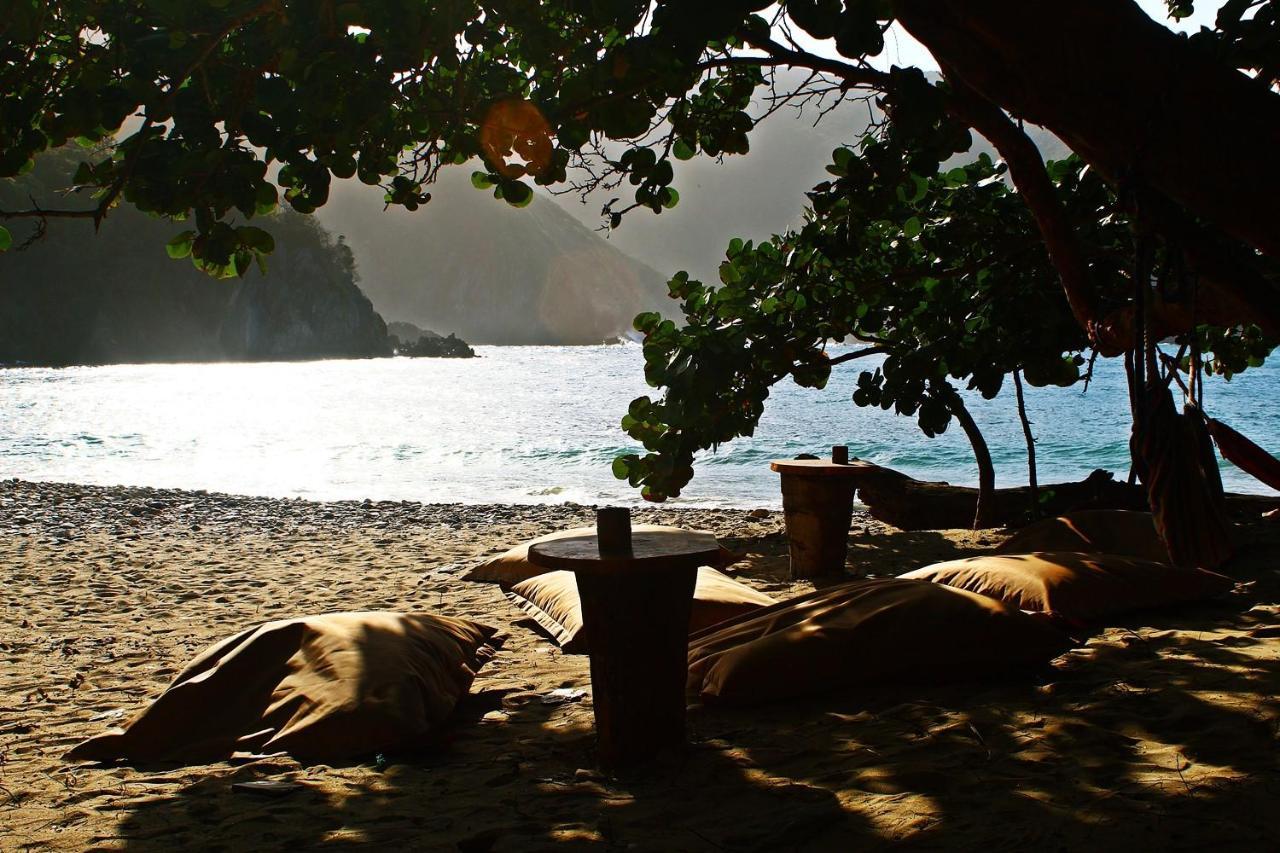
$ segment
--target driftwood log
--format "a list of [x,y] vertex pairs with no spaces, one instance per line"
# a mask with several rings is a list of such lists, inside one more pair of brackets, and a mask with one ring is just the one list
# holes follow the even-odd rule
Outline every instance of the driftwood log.
[[[977,489],[938,482],[919,481],[891,469],[875,466],[859,475],[856,494],[874,518],[904,530],[967,528],[972,526],[977,500]],[[1040,485],[1040,516],[1054,516],[1081,509],[1115,509],[1148,510],[1145,488],[1115,481],[1113,473],[1098,469],[1081,482]],[[994,490],[988,522],[990,527],[1019,526],[1032,520],[1030,490],[1026,487]],[[1263,512],[1280,507],[1280,499],[1246,495],[1227,495],[1227,510],[1235,518],[1256,518]]]

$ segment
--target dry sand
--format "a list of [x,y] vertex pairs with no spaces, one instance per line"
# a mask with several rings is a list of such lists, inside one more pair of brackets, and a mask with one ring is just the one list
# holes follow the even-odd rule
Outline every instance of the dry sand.
[[[550,849],[717,850],[836,850],[868,847],[1025,849],[1274,849],[1280,834],[1278,765],[1280,660],[1280,524],[1253,525],[1251,546],[1236,574],[1246,580],[1226,601],[1140,617],[1104,631],[1056,662],[1051,676],[1032,683],[941,689],[888,689],[747,711],[692,708],[688,753],[636,776],[612,779],[593,771],[588,660],[560,654],[493,586],[461,582],[457,576],[477,558],[534,535],[591,520],[591,508],[309,503],[142,489],[109,489],[6,481],[0,492],[0,849],[277,849],[322,846],[465,851]],[[433,610],[509,627],[505,649],[485,668],[439,749],[420,756],[387,755],[387,765],[301,766],[286,757],[178,768],[70,767],[59,758],[69,746],[120,721],[159,691],[199,649],[252,623],[288,616],[351,609]],[[779,514],[656,509],[639,512],[638,520],[708,528],[751,556],[737,567],[739,578],[780,598],[812,588],[785,579],[785,543]],[[857,516],[849,563],[885,575],[994,547],[1001,535],[951,531],[906,534]],[[306,787],[276,799],[231,790],[233,781],[295,779]],[[561,686],[587,691],[577,702],[547,704],[542,697]]]

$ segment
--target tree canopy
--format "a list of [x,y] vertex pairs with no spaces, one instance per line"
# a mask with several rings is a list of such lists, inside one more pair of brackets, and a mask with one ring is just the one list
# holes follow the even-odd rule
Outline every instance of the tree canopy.
[[[103,217],[121,200],[158,216],[193,220],[168,247],[214,275],[242,274],[272,248],[268,233],[250,222],[283,201],[304,214],[324,205],[333,177],[379,185],[387,204],[414,208],[430,201],[429,184],[441,167],[481,161],[472,183],[517,207],[530,201],[532,183],[563,191],[619,188],[602,215],[615,228],[631,210],[662,211],[680,202],[673,160],[747,154],[753,128],[784,109],[869,108],[868,134],[833,153],[832,180],[812,189],[810,221],[796,232],[729,248],[718,288],[676,276],[671,290],[684,304],[686,327],[643,316],[649,381],[667,390],[663,401],[636,401],[625,425],[651,452],[615,466],[654,499],[679,493],[693,451],[751,430],[770,385],[785,376],[818,386],[832,365],[823,344],[851,336],[886,354],[884,367],[863,376],[856,401],[915,414],[927,432],[960,415],[948,377],[991,394],[1013,370],[1035,383],[1077,378],[1086,347],[1111,355],[1137,351],[1145,337],[1177,336],[1193,351],[1210,348],[1233,370],[1259,358],[1280,331],[1280,287],[1272,261],[1279,251],[1280,48],[1273,0],[1227,0],[1213,29],[1182,38],[1150,19],[1130,0],[1088,0],[1051,19],[1039,5],[1011,0],[712,0],[555,0],[536,4],[513,0],[65,0],[19,0],[0,28],[0,177],[19,174],[50,145],[111,143],[105,156],[87,156],[75,180],[98,194],[87,207],[4,209],[0,218]],[[942,72],[872,65],[896,22],[929,48]],[[1077,156],[1047,165],[1022,122],[1047,127]],[[993,145],[1004,165],[980,158],[959,167],[977,132]],[[1172,14],[1188,14],[1193,0],[1170,0]]]

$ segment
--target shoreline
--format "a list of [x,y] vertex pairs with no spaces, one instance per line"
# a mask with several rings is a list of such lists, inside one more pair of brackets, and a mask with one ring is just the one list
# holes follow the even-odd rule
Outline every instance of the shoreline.
[[[174,499],[185,495],[206,499],[253,502],[266,501],[285,504],[348,505],[362,506],[439,508],[446,507],[511,508],[565,508],[575,511],[593,510],[600,506],[628,506],[634,514],[651,510],[657,512],[747,512],[762,511],[781,514],[781,508],[757,503],[744,503],[740,505],[680,503],[678,498],[661,504],[643,500],[590,503],[568,500],[556,502],[466,501],[424,501],[404,499],[306,497],[301,495],[283,496],[230,492],[198,488],[120,484],[100,484],[66,480],[40,480],[17,476],[0,477],[0,486],[13,485],[91,490],[103,493],[119,493],[117,497],[125,497],[132,493],[143,495],[154,494]],[[855,501],[855,513],[860,509],[865,513],[865,505]]]
[[[261,518],[276,515],[279,520],[325,528],[357,528],[372,522],[380,526],[440,523],[469,515],[491,518],[508,514],[519,524],[552,524],[558,527],[593,525],[595,508],[607,504],[588,504],[566,501],[555,503],[511,503],[425,502],[406,500],[347,499],[331,500],[239,494],[206,490],[147,486],[83,484],[74,482],[29,480],[15,477],[0,480],[0,535],[15,517],[20,524],[35,524],[41,521],[19,510],[23,500],[60,508],[83,501],[96,510],[121,509],[138,518],[155,517],[169,524],[197,524],[218,518],[229,509]],[[719,523],[718,535],[731,535],[726,525],[742,516],[756,520],[776,518],[781,531],[782,510],[769,507],[734,507],[644,503],[629,506],[636,524],[694,524]],[[872,525],[880,525],[858,506],[853,515]],[[62,530],[72,519],[59,519],[53,527]]]
[[[915,846],[1200,847],[1262,848],[1270,836],[1280,718],[1274,687],[1280,672],[1279,524],[1250,526],[1251,550],[1229,598],[1191,608],[1145,613],[1099,631],[1035,682],[879,689],[748,709],[691,707],[689,751],[651,773],[618,779],[595,772],[588,658],[560,653],[494,585],[465,582],[458,576],[479,559],[542,533],[592,521],[591,507],[309,501],[3,480],[0,491],[0,849],[308,848],[320,844],[366,844],[378,848],[500,850],[616,848],[710,851]],[[74,744],[131,716],[205,646],[269,619],[336,611],[381,609],[459,615],[501,628],[507,641],[479,675],[439,747],[424,755],[388,755],[385,768],[372,761],[306,766],[281,756],[195,766],[111,767],[68,765],[60,757]],[[637,521],[704,527],[747,556],[732,568],[736,579],[779,600],[808,592],[814,584],[789,580],[781,513],[653,507],[636,512]],[[851,529],[849,566],[882,575],[989,549],[1005,538],[999,531],[896,531],[858,513]],[[278,800],[235,792],[231,784],[255,779],[292,780],[304,787]],[[586,692],[577,701],[548,700],[561,688]]]

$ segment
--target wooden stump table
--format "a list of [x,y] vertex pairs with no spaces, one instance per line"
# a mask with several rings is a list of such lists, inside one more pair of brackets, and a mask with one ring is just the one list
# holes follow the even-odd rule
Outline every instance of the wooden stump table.
[[873,470],[878,470],[878,466],[856,460],[849,462],[810,459],[806,460],[774,460],[770,469],[780,474],[784,513],[789,546],[791,574],[793,578],[807,578],[843,571],[846,559],[848,531],[851,523],[853,499],[859,476]]
[[627,549],[608,549],[602,554],[600,539],[593,534],[531,545],[529,561],[538,566],[575,572],[589,652],[599,761],[608,768],[631,767],[655,756],[660,750],[683,746],[685,735],[685,695],[690,614],[698,567],[714,561],[719,547],[714,535],[684,531],[635,532]]

